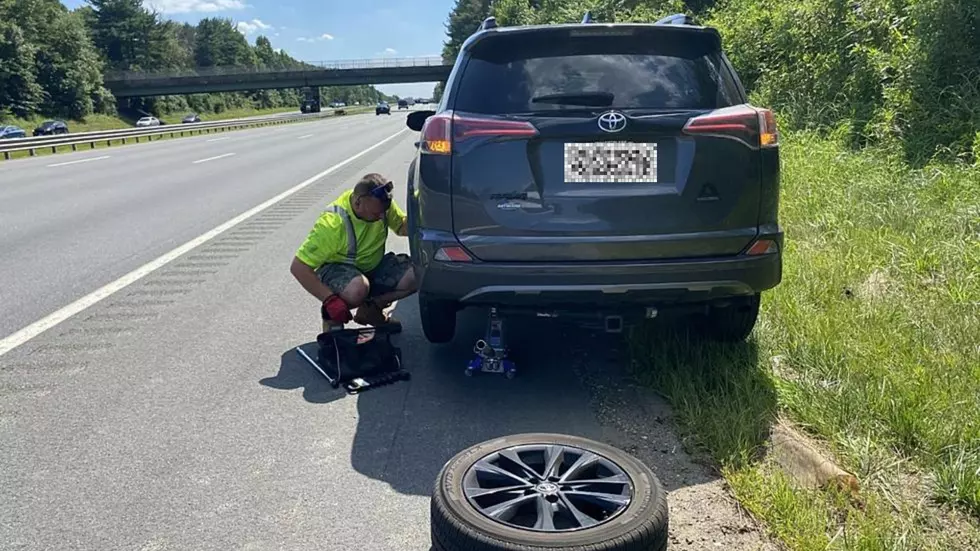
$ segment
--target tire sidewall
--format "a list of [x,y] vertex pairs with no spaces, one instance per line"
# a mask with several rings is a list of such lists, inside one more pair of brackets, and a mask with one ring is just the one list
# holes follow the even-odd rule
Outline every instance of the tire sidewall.
[[[461,452],[447,462],[439,473],[436,489],[447,513],[471,530],[486,537],[514,545],[527,545],[545,548],[562,548],[600,543],[638,530],[656,514],[659,502],[666,499],[661,485],[650,469],[625,452],[604,444],[583,438],[564,435],[542,434],[524,434],[504,437],[479,444]],[[516,529],[488,519],[475,510],[469,503],[462,491],[462,481],[467,470],[480,458],[503,448],[524,444],[545,444],[549,443],[576,446],[601,455],[619,465],[626,473],[633,485],[633,494],[630,504],[613,519],[597,527],[574,532],[562,532],[557,542],[555,533],[540,533]]]

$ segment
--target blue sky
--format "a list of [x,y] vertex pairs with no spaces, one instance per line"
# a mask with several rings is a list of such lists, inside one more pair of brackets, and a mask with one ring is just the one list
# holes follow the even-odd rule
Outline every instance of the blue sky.
[[[231,18],[251,43],[260,32],[270,39],[274,47],[283,49],[295,58],[310,62],[355,59],[439,55],[446,37],[444,24],[455,0],[364,0],[342,1],[293,0],[143,0],[145,6],[155,8],[163,17],[182,22],[195,22],[206,17]],[[377,87],[387,93],[414,97],[431,95],[434,83],[381,85]],[[85,0],[61,0],[71,9],[85,4]]]

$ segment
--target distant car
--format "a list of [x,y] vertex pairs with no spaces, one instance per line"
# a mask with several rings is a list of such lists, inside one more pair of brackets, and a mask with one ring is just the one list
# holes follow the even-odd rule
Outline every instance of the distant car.
[[25,138],[27,133],[21,128],[13,125],[8,126],[0,126],[0,140],[4,139]]
[[193,113],[186,116],[182,119],[182,123],[198,123],[202,121],[198,114]]
[[390,115],[390,106],[387,102],[381,101],[376,106],[376,116],[381,114],[385,114]]
[[67,125],[64,121],[58,120],[48,120],[41,123],[38,127],[34,129],[33,134],[35,136],[40,136],[62,134],[70,133]]
[[399,99],[398,102],[398,109],[408,109],[409,104],[407,100],[405,99]]
[[136,123],[136,127],[147,127],[158,126],[162,123],[155,117],[147,116],[139,119]]

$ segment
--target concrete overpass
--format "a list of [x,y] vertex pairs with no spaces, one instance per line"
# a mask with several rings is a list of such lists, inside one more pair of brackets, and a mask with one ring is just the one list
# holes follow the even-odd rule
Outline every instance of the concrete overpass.
[[305,67],[298,69],[277,69],[238,67],[213,67],[154,73],[128,72],[118,72],[106,74],[105,85],[117,98],[271,89],[299,88],[310,86],[333,86],[446,81],[453,66],[444,63],[440,56],[411,58],[393,58],[305,63]]

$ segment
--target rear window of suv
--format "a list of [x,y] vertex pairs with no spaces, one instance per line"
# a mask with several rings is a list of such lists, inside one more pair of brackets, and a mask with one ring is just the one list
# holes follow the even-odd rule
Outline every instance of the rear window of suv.
[[602,36],[572,37],[566,31],[563,36],[556,32],[516,33],[512,36],[492,36],[475,45],[460,77],[452,108],[459,111],[488,114],[538,113],[591,107],[571,104],[533,102],[534,98],[557,94],[612,94],[612,104],[599,108],[659,110],[715,109],[742,103],[737,86],[725,68],[716,42],[694,34],[644,32],[628,36]]

